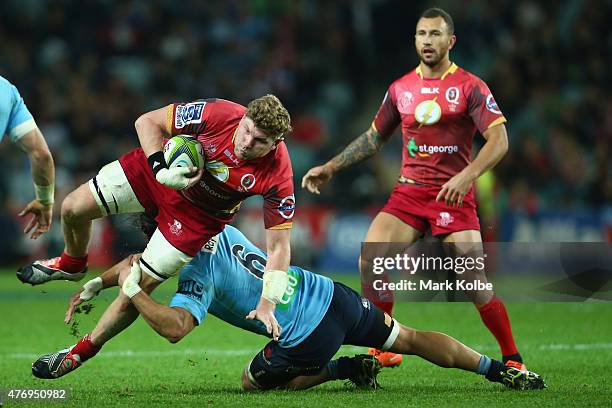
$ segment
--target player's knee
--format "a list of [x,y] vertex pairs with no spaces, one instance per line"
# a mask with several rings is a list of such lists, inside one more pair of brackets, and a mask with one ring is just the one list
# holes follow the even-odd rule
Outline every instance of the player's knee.
[[400,328],[399,334],[397,337],[390,350],[391,351],[403,354],[411,354],[414,349],[417,333],[415,329],[397,323]]
[[243,370],[241,378],[241,387],[243,391],[255,391],[259,389],[252,383],[252,382],[249,376],[248,371],[248,366]]
[[168,278],[178,273],[180,269],[190,262],[193,257],[175,248],[163,235],[159,229],[156,229],[148,243],[140,259],[140,267],[143,272],[142,277],[147,276],[159,282],[164,281]]
[[293,379],[283,386],[280,388],[290,391],[297,391],[304,390],[311,387],[311,382],[309,382],[307,377],[305,376],[301,376]]
[[78,199],[75,197],[74,192],[68,195],[63,201],[61,207],[61,217],[64,222],[71,223],[75,222],[80,216],[78,206]]
[[63,201],[61,207],[61,215],[63,222],[70,224],[77,223],[83,221],[87,221],[92,219],[90,212],[86,205],[87,200],[82,195],[82,193],[79,188],[68,195]]

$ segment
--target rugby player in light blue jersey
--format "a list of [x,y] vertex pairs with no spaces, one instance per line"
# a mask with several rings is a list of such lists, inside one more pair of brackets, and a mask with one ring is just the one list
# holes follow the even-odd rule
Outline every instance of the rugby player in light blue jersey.
[[35,189],[36,199],[32,200],[19,214],[19,216],[34,215],[24,229],[25,234],[31,233],[30,237],[34,240],[49,230],[52,219],[52,212],[54,197],[54,183],[55,177],[53,159],[43,136],[26,106],[16,87],[0,75],[0,143],[6,134],[10,141],[15,144],[28,155],[31,163],[31,171]]
[[[453,367],[482,374],[488,379],[516,389],[545,388],[544,381],[535,373],[519,370],[480,354],[445,334],[420,331],[402,325],[351,289],[328,278],[292,265],[289,270],[290,280],[281,303],[277,305],[275,315],[282,328],[278,341],[271,340],[249,363],[242,374],[242,389],[247,390],[262,390],[278,388],[304,389],[332,380],[348,379],[359,387],[378,387],[376,378],[381,366],[374,356],[362,355],[331,360],[342,344],[380,348],[398,353],[417,355],[443,367]],[[139,312],[155,331],[174,344],[203,322],[208,312],[234,326],[269,337],[272,330],[253,318],[252,314],[262,289],[262,277],[266,255],[234,227],[226,226],[223,232],[212,239],[180,273],[178,289],[168,306],[159,304],[142,290],[131,298],[132,308],[126,308],[126,295],[120,295],[101,318],[94,330],[72,347],[40,357],[32,366],[32,373],[38,378],[53,379],[71,372],[97,353],[104,343],[132,322]],[[134,262],[130,272],[128,259],[102,274],[94,288],[88,283],[72,298],[65,321],[70,322],[75,305],[93,297],[95,292],[118,282],[125,285],[129,279],[140,281],[138,262]],[[132,309],[133,319],[120,322],[107,320],[108,310],[115,307]]]

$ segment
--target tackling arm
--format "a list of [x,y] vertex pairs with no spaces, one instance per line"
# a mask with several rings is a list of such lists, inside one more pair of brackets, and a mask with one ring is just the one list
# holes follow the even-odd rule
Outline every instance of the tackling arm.
[[190,332],[196,325],[195,319],[190,312],[184,309],[171,307],[160,304],[155,301],[145,292],[142,291],[130,299],[132,303],[150,326],[160,335],[172,343],[178,342]]

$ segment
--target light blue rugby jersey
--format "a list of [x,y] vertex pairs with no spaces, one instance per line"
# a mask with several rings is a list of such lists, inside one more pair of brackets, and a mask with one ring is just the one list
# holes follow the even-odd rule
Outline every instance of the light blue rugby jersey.
[[26,106],[16,87],[4,78],[0,76],[0,143],[6,133],[13,143],[22,136],[32,130],[36,127],[35,121]]
[[[246,320],[245,316],[257,306],[262,289],[262,277],[267,255],[254,245],[237,229],[231,226],[226,226],[222,233],[209,242],[179,274],[179,289],[170,302],[170,307],[180,307],[189,311],[200,324],[208,312],[230,324],[258,334],[268,335],[263,324],[255,320]],[[281,303],[277,305],[275,315],[282,329],[278,345],[286,348],[298,345],[318,326],[327,311],[333,295],[333,280],[291,265],[289,272],[289,284]]]

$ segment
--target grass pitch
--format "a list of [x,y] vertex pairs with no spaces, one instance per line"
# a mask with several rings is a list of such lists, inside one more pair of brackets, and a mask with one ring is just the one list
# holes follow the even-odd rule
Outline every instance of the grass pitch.
[[[6,400],[5,406],[107,407],[112,406],[244,406],[252,407],[329,406],[423,407],[430,406],[524,406],[528,407],[593,406],[612,406],[612,377],[609,373],[612,360],[612,303],[596,302],[570,303],[509,303],[508,307],[516,339],[530,369],[540,373],[550,387],[542,391],[516,392],[488,382],[481,376],[457,370],[441,369],[413,356],[405,357],[403,365],[395,369],[384,369],[379,377],[382,389],[375,391],[357,391],[347,388],[339,381],[301,392],[242,393],[239,388],[240,372],[252,357],[268,340],[234,328],[210,316],[180,343],[173,345],[156,335],[141,318],[125,332],[108,343],[100,354],[73,373],[57,380],[40,380],[31,376],[30,365],[38,356],[72,345],[77,341],[76,332],[81,335],[91,330],[100,314],[116,295],[116,290],[108,290],[95,300],[95,308],[87,315],[77,315],[78,327],[64,326],[63,317],[68,298],[80,285],[67,282],[52,282],[48,285],[33,287],[19,283],[12,270],[0,270],[0,389],[67,389],[68,397],[65,402],[12,403]],[[497,344],[482,323],[472,305],[467,303],[399,303],[395,309],[395,317],[403,323],[416,328],[445,332],[483,353],[499,359]],[[166,303],[172,294],[176,281],[170,281],[159,289],[155,297]],[[340,353],[353,354],[364,350],[346,346]]]

